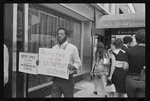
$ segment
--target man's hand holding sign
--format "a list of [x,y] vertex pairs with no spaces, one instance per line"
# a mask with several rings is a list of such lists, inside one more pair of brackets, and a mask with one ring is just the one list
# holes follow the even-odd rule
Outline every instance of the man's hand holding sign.
[[74,65],[73,65],[69,63],[68,66],[68,67],[69,74],[73,74],[76,70],[77,72],[77,70]]

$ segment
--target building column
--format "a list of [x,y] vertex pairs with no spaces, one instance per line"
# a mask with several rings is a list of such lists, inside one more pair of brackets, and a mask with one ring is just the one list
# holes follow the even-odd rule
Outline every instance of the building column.
[[115,3],[112,3],[111,6],[111,14],[115,14],[116,13],[115,10]]
[[114,13],[119,14],[119,4],[116,4],[115,9],[116,12]]
[[16,69],[17,71],[17,8],[18,10],[17,6],[18,8],[18,4],[14,3],[16,4],[13,4],[13,32],[12,36],[13,36],[12,40],[13,44],[12,49],[13,52],[11,60],[13,60],[12,63],[12,72],[11,70],[12,74],[12,97],[15,97],[13,98],[17,97],[17,92],[16,94],[17,90],[17,86],[16,82],[17,78],[16,79],[17,74]]
[[83,24],[84,32],[83,47],[83,56],[82,67],[83,65],[82,69],[82,73],[90,72],[91,68],[91,33],[92,25],[92,21],[84,21]]
[[[84,24],[82,20],[81,25],[81,61],[83,61],[83,52],[84,40]],[[83,73],[83,65],[81,65],[81,73]]]
[[108,3],[107,3],[104,4],[104,8],[108,13],[109,5]]
[[[24,52],[28,52],[28,13],[29,5],[30,4],[26,3],[24,5],[24,15],[23,13],[24,17],[24,27],[23,25],[24,29],[23,27],[24,31],[23,29],[24,33],[24,39],[23,37],[24,49],[23,48]],[[23,89],[24,93],[23,91],[23,97],[26,98],[28,93],[28,88],[27,83],[28,85],[27,75],[29,75],[25,73],[23,74],[24,76],[23,85]]]

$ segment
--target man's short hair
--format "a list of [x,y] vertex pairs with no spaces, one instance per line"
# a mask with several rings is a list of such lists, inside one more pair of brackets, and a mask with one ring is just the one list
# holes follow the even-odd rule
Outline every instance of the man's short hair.
[[124,44],[131,43],[133,40],[131,36],[125,36],[123,39]]
[[140,29],[142,30],[138,30],[135,36],[136,42],[139,43],[145,43],[145,29]]
[[66,35],[68,35],[68,33],[67,29],[63,28],[60,28],[56,31],[58,32],[60,30],[64,30]]

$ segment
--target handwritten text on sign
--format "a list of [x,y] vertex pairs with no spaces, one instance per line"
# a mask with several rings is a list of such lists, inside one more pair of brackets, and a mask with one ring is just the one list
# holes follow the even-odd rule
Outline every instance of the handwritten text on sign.
[[68,79],[68,69],[67,69],[69,61],[69,56],[68,52],[67,52],[63,50],[51,49],[45,48],[39,48],[39,64],[37,72],[38,70],[38,74],[41,74],[50,75],[66,79]]
[[19,71],[22,72],[33,74],[37,74],[37,69],[36,62],[38,55],[39,54],[31,53],[20,52],[19,55]]

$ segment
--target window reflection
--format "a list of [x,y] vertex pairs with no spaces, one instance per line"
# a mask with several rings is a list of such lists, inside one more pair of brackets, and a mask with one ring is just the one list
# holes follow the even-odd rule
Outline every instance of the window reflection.
[[[40,8],[40,6],[36,5],[29,4],[28,27],[28,47],[29,45],[28,51],[32,53],[38,53],[39,47],[50,48],[52,48],[56,43],[57,45],[56,33],[57,29],[61,27],[67,29],[70,35],[68,41],[73,44],[76,45],[79,51],[79,57],[81,54],[80,55],[81,35],[81,23],[78,21],[72,18],[66,17],[66,15],[59,15],[59,13],[56,14],[50,10],[48,10]],[[50,82],[50,76],[46,75],[36,74],[38,75],[30,74],[29,75],[28,89],[45,83]],[[19,25],[21,25],[17,27],[18,35],[22,35],[22,32],[23,24],[19,24],[20,23],[22,23],[23,19],[22,13],[23,11],[21,6],[18,6],[18,26]],[[81,67],[80,67],[77,72],[77,73],[81,73]]]

